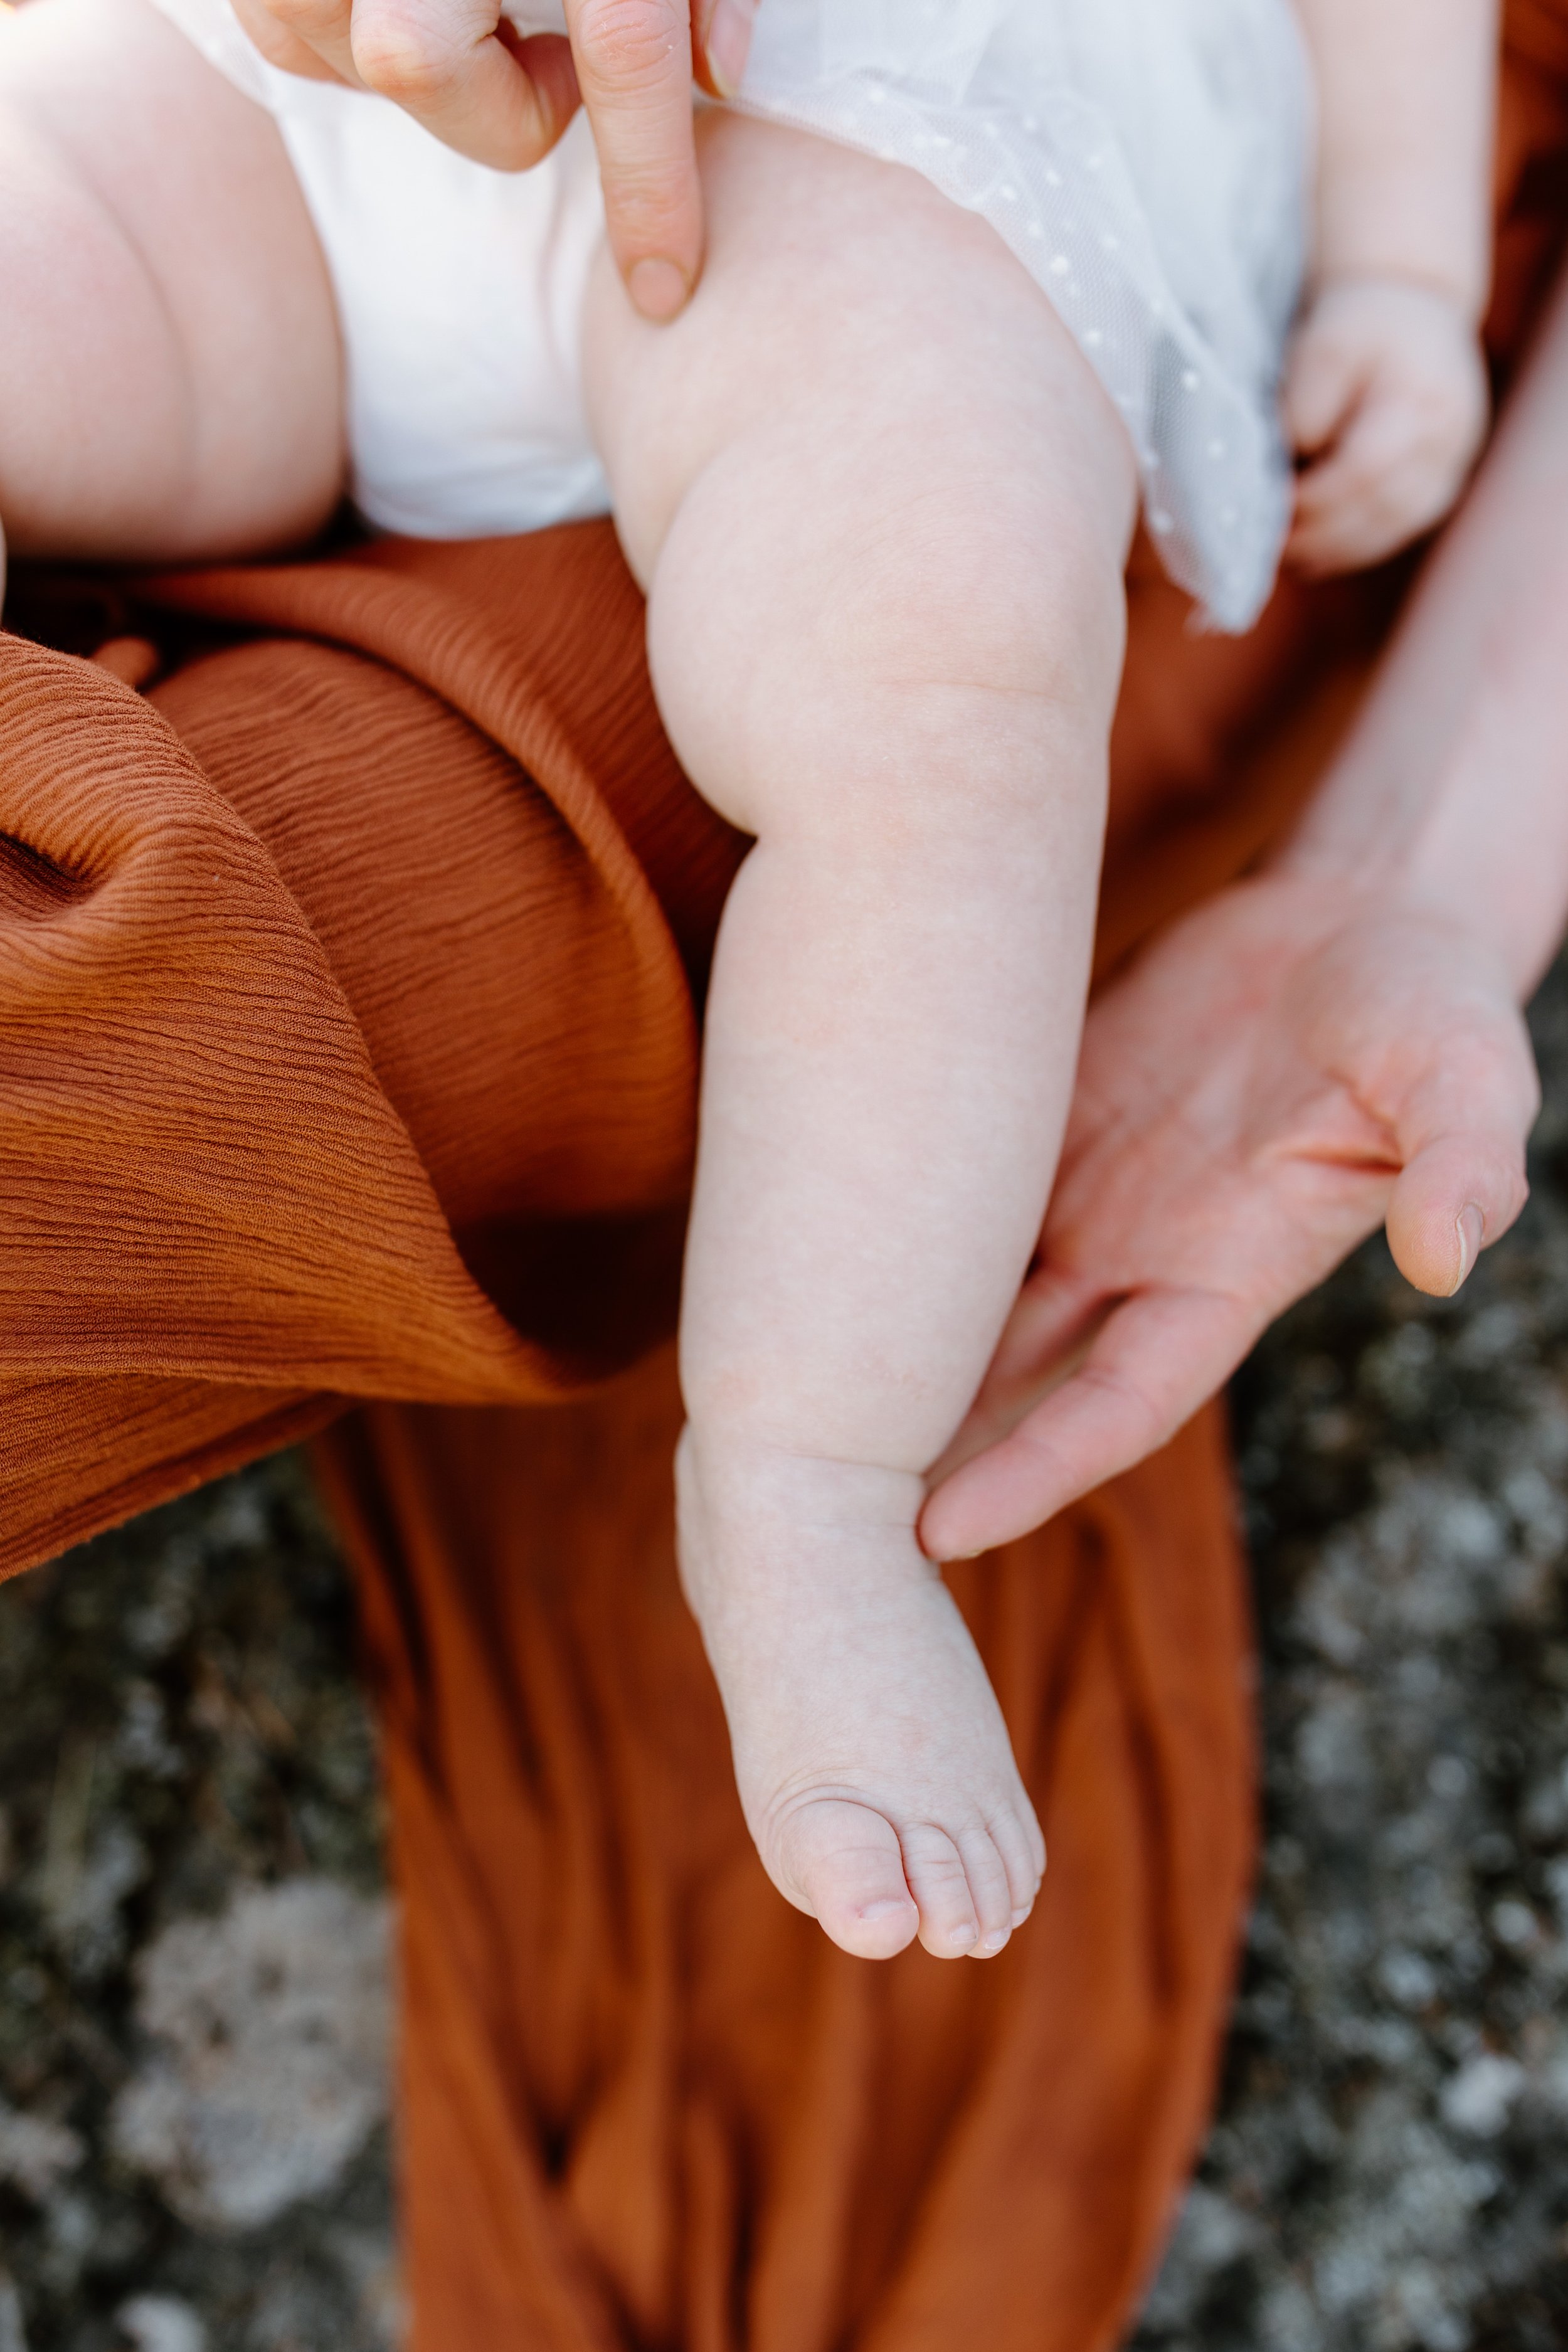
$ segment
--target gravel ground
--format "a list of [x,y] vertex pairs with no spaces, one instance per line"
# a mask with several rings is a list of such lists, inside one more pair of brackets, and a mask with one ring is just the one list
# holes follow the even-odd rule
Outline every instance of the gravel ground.
[[[1417,1300],[1374,1244],[1270,1336],[1235,1396],[1263,1652],[1267,1845],[1218,2120],[1140,2331],[1135,2352],[1545,2352],[1568,2344],[1568,972],[1557,974],[1535,1012],[1548,1097],[1528,1216],[1451,1307]],[[354,1684],[349,1595],[298,1462],[285,1456],[0,1591],[0,2352],[380,2352],[396,2343],[398,2309],[387,2142],[387,1927],[373,1735]]]
[[350,1594],[298,1460],[286,1456],[149,1517],[0,1592],[0,2352],[384,2352],[398,2334],[388,2148],[388,1934],[374,1734],[354,1681]]

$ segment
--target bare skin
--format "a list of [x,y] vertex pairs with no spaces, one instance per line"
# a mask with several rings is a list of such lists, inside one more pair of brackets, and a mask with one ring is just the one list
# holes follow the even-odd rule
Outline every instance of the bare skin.
[[[703,288],[675,328],[647,328],[605,259],[590,309],[587,368],[628,551],[650,590],[650,650],[664,711],[685,764],[720,807],[760,837],[728,912],[714,987],[684,1350],[693,1423],[683,1479],[686,1570],[735,1727],[742,1790],[764,1859],[784,1891],[855,1951],[997,1949],[1034,1899],[1044,1853],[999,1714],[960,1618],[913,1537],[923,1474],[973,1396],[1029,1255],[1065,1119],[1087,967],[1135,478],[1122,427],[1046,299],[988,232],[910,175],[766,127],[715,117],[701,140],[714,245]],[[0,261],[7,340],[0,503],[26,549],[171,556],[275,544],[324,514],[341,480],[335,344],[314,252],[289,252],[300,207],[273,132],[137,0],[43,0],[0,41],[0,113],[29,135],[5,142],[8,210],[38,225]],[[84,355],[138,391],[85,478],[72,454]],[[202,208],[175,171],[147,168],[188,116],[212,127],[191,168],[210,182]],[[233,153],[243,163],[243,211],[275,224],[250,256],[216,192]],[[202,291],[240,252],[252,296],[228,319]],[[90,272],[56,300],[54,250],[71,239]],[[55,128],[69,110],[102,134],[89,154]],[[289,382],[262,370],[268,349],[289,352]],[[872,410],[867,382],[898,387]]]
[[237,11],[263,54],[289,70],[363,86],[401,105],[437,139],[496,169],[526,170],[555,145],[581,101],[592,123],[600,161],[610,245],[635,307],[654,320],[673,318],[689,298],[701,271],[704,240],[703,199],[694,145],[690,88],[693,72],[713,96],[732,96],[740,87],[751,42],[755,0],[567,0],[568,40],[547,34],[519,41],[502,18],[499,0],[236,0]]
[[924,1515],[924,1540],[942,1558],[980,1550],[1040,1521],[1165,1442],[1230,1374],[1266,1327],[1384,1222],[1399,1267],[1424,1292],[1450,1296],[1523,1206],[1525,1147],[1539,1101],[1533,1060],[1521,1013],[1568,923],[1568,795],[1563,789],[1563,634],[1568,625],[1568,286],[1564,287],[1466,506],[1436,555],[1356,724],[1296,835],[1265,873],[1224,891],[1151,948],[1089,1012],[1075,1108],[1039,1254],[978,1402]]
[[1123,429],[1046,300],[988,231],[905,173],[730,117],[700,126],[712,242],[702,289],[675,328],[636,321],[606,271],[590,305],[588,373],[624,543],[649,593],[649,648],[662,710],[688,772],[711,802],[759,840],[725,912],[707,1031],[700,1160],[683,1307],[681,1366],[690,1420],[679,1472],[683,1570],[730,1712],[742,1803],[774,1883],[849,1950],[879,1957],[919,1935],[934,1953],[996,1951],[1031,1905],[1044,1853],[998,1713],[961,1619],[913,1537],[924,1469],[963,1414],[1028,1252],[1066,1117],[1087,958],[1135,483]]
[[160,560],[263,551],[307,537],[332,513],[343,481],[342,364],[333,300],[310,222],[274,124],[211,70],[165,20],[135,0],[54,0],[0,26],[0,515],[13,548],[25,554]]
[[[915,1534],[928,1475],[967,1414],[1031,1259],[1068,1115],[1088,965],[1136,482],[1125,431],[1048,300],[986,227],[903,170],[735,117],[711,116],[696,143],[712,240],[702,285],[673,327],[639,318],[606,251],[585,319],[585,377],[626,552],[648,593],[649,654],[663,714],[686,770],[716,807],[758,839],[726,909],[710,1001],[700,1164],[681,1332],[689,1424],[679,1467],[683,1572],[725,1697],[746,1814],[774,1883],[850,1952],[995,1953],[1032,1905],[1044,1861],[1038,1829],[972,1643]],[[299,536],[328,512],[342,481],[341,361],[323,271],[277,134],[139,0],[40,0],[0,37],[0,203],[19,228],[0,252],[0,506],[18,546],[45,552],[174,558],[260,549]]]

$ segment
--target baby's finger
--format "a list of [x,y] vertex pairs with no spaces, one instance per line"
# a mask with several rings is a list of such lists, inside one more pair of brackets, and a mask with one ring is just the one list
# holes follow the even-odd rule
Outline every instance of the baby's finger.
[[970,1557],[1032,1531],[1073,1501],[1160,1448],[1220,1388],[1258,1335],[1268,1314],[1226,1294],[1194,1291],[1139,1293],[1110,1315],[1081,1369],[1024,1419],[1005,1439],[956,1470],[928,1499],[917,1532],[927,1555],[937,1561]]
[[691,0],[567,0],[577,73],[599,153],[609,241],[635,305],[649,319],[667,320],[683,309],[700,269],[704,225],[693,135]]
[[1376,562],[1410,540],[1446,510],[1457,485],[1444,452],[1423,433],[1421,418],[1403,401],[1372,401],[1354,415],[1340,446],[1300,478],[1290,551],[1293,561],[1310,568],[1340,567]]
[[1309,456],[1329,446],[1366,391],[1370,379],[1371,362],[1367,352],[1346,340],[1307,332],[1294,345],[1286,376],[1282,402],[1285,426],[1291,447]]
[[[351,68],[364,86],[395,101],[447,146],[495,170],[529,169],[546,154],[563,132],[579,101],[569,44],[558,35],[520,39],[500,16],[498,0],[355,0],[352,27]],[[335,0],[285,0],[290,8],[326,7]]]
[[1374,479],[1361,478],[1336,493],[1331,485],[1301,489],[1286,553],[1292,565],[1310,574],[1363,568],[1387,558],[1439,519],[1451,504],[1452,493],[1425,455],[1414,453]]

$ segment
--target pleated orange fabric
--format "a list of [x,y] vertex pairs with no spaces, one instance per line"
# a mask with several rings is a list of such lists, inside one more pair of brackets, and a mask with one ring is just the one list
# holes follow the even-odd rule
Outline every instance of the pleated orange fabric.
[[[686,787],[656,721],[642,655],[640,604],[602,525],[497,546],[346,548],[310,562],[228,569],[123,585],[21,583],[22,635],[0,645],[0,1574],[290,1437],[311,1431],[358,1576],[383,1732],[403,1922],[402,2152],[415,2352],[1107,2352],[1156,2256],[1205,2114],[1245,1897],[1253,1831],[1248,1640],[1221,1416],[1211,1408],[1168,1451],[1030,1539],[955,1573],[1051,1842],[1047,1892],[1027,1930],[987,1967],[848,1961],[767,1886],[739,1819],[719,1705],[674,1579],[668,1469],[678,1415],[670,1354],[703,975],[721,904],[743,847]],[[1350,713],[1399,583],[1283,595],[1246,645],[1189,639],[1180,601],[1136,566],[1100,966],[1256,856],[1300,803]],[[1519,0],[1499,171],[1506,211],[1499,346],[1516,348],[1568,218],[1568,5]],[[155,644],[163,674],[142,697],[116,680],[151,657],[79,655],[131,629]]]

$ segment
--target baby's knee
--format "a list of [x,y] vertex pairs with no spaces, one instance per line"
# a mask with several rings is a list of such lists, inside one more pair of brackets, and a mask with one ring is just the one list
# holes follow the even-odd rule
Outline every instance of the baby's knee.
[[811,522],[757,504],[726,524],[720,498],[703,516],[704,487],[676,520],[657,572],[648,639],[660,700],[677,748],[700,788],[746,830],[810,826],[840,835],[892,829],[908,847],[923,826],[936,844],[966,829],[1002,838],[1014,822],[1026,828],[1067,790],[1097,795],[1120,673],[1125,625],[1120,545],[1089,516],[1055,499],[971,482],[948,488],[929,484],[905,501]]

